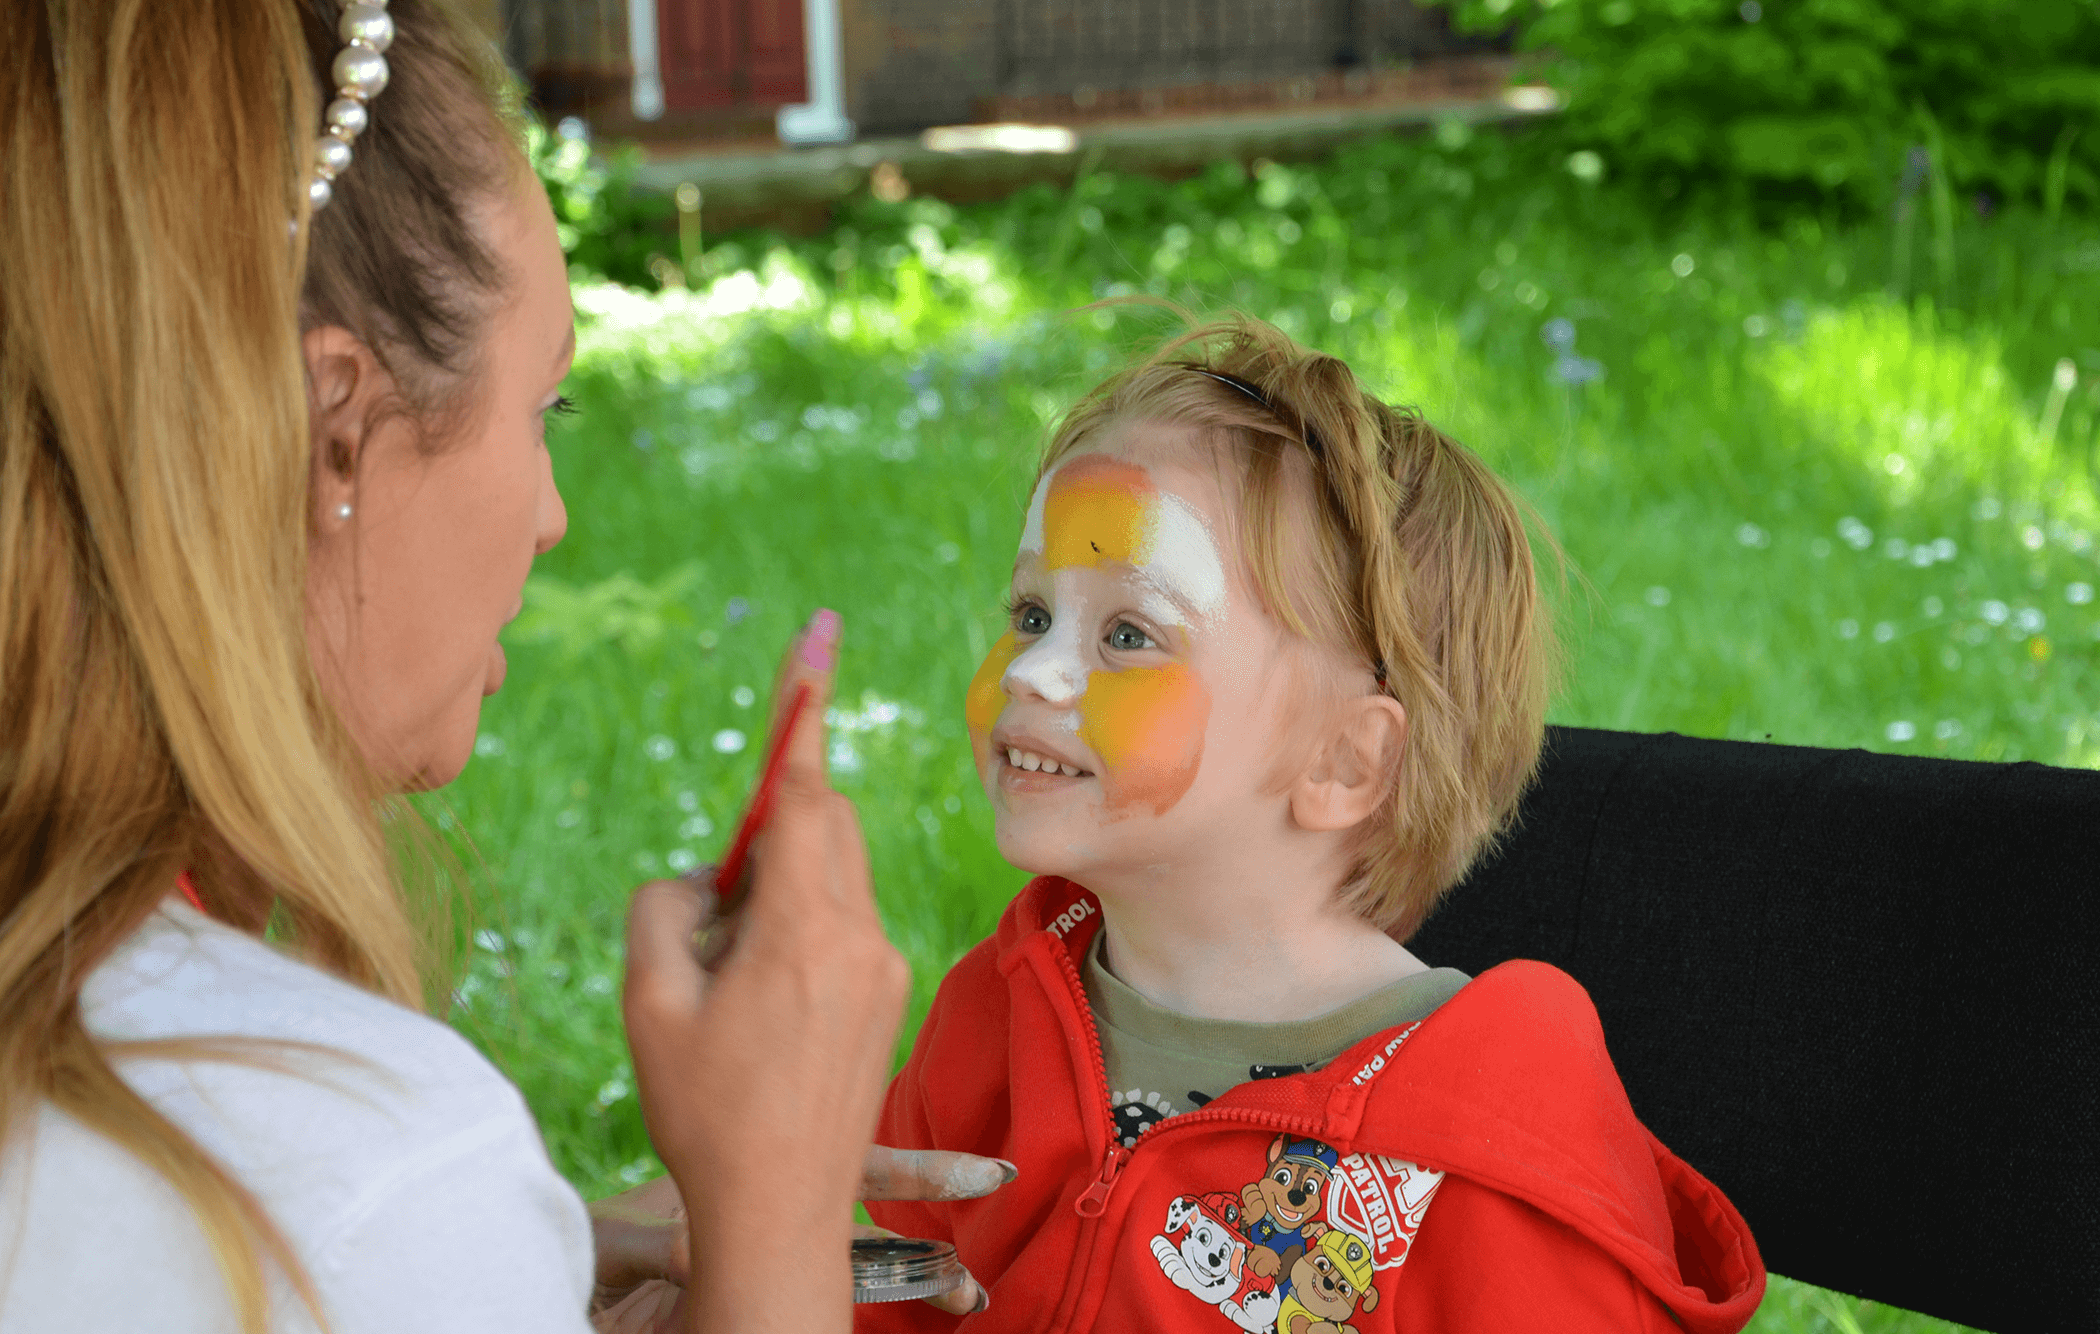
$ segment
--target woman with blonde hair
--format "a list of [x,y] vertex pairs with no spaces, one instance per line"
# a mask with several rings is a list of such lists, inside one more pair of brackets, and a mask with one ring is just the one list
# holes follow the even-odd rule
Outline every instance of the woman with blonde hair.
[[[519,152],[494,58],[434,1],[23,0],[0,12],[0,582],[0,1330],[580,1331],[596,1284],[601,1329],[838,1330],[849,1324],[851,1203],[866,1163],[911,1175],[867,1149],[906,987],[906,967],[880,931],[853,809],[824,785],[820,707],[807,716],[734,948],[708,972],[690,950],[709,903],[691,884],[644,885],[631,912],[625,1009],[646,1118],[674,1182],[642,1200],[688,1204],[690,1239],[630,1203],[591,1219],[549,1160],[518,1092],[423,1006],[448,992],[432,945],[442,913],[411,910],[392,853],[414,820],[398,793],[447,783],[470,758],[480,703],[505,675],[497,631],[516,613],[527,570],[567,527],[543,439],[575,346],[565,269],[547,202]],[[795,646],[786,677],[827,687],[839,622],[821,612]],[[688,1271],[696,1300],[651,1279]]]

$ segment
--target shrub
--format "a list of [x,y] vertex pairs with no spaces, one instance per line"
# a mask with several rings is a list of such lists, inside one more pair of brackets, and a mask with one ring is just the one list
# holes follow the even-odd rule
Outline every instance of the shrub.
[[1424,0],[1453,8],[1459,26],[1475,30],[1514,30],[1520,49],[1542,55],[1542,71],[1568,98],[1563,130],[1575,149],[1599,152],[1613,170],[1650,180],[1669,196],[1681,188],[1720,185],[1770,200],[1841,200],[1853,207],[1886,205],[1897,189],[1909,146],[1925,146],[1956,192],[2061,205],[2100,200],[2100,5],[2093,0],[1594,0]]
[[581,120],[565,121],[553,131],[535,117],[527,123],[527,151],[536,173],[549,194],[562,247],[568,257],[572,276],[653,288],[659,285],[651,269],[651,258],[678,251],[670,221],[676,207],[667,196],[639,190],[633,182],[641,151],[633,146],[622,146],[606,157],[596,159]]

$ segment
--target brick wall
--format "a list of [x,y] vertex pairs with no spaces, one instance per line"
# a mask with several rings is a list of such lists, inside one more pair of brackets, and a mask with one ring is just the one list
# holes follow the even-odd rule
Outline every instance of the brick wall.
[[1064,107],[1082,114],[1098,106],[1100,112],[1264,99],[1232,96],[1232,89],[1319,79],[1349,67],[1367,71],[1398,62],[1483,48],[1450,34],[1441,10],[1421,10],[1407,0],[840,0],[846,51],[846,91],[850,110],[864,133],[897,132],[994,116],[1017,107]]

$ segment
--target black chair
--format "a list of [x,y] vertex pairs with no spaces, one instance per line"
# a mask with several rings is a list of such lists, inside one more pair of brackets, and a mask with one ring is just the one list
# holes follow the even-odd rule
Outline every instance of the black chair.
[[1634,1108],[1647,1125],[1737,1203],[1773,1272],[2002,1334],[2100,1330],[2100,801],[2100,773],[2027,764],[1986,764],[1557,727],[1549,732],[1545,770],[1508,845],[1469,876],[1410,944],[1425,959],[1475,972],[1518,956],[1549,961],[1575,976],[1592,995]]

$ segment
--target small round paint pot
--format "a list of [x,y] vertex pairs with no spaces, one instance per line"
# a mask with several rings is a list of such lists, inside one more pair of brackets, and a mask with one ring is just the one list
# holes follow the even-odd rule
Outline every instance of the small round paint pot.
[[853,1300],[856,1304],[907,1301],[939,1296],[960,1287],[966,1273],[950,1243],[894,1237],[857,1238],[852,1244]]

